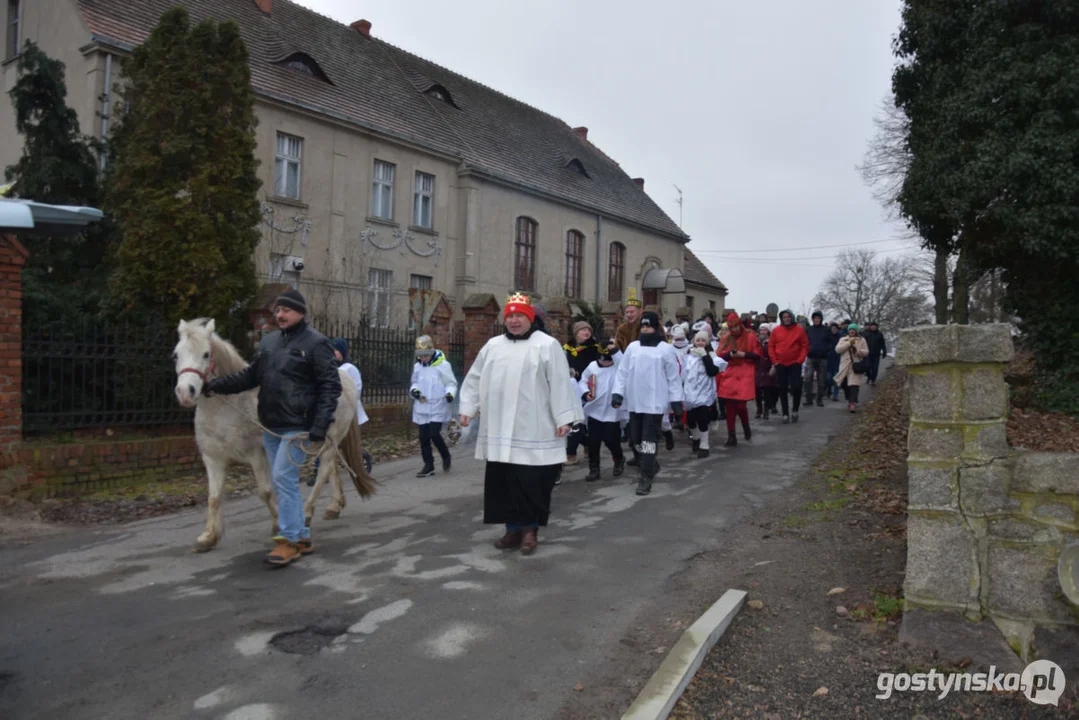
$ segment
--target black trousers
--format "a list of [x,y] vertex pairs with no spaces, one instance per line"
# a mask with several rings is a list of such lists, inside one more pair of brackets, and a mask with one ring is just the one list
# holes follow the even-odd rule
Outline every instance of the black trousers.
[[845,379],[841,386],[844,391],[845,397],[849,403],[858,404],[859,398],[860,386],[849,385]]
[[868,359],[868,374],[867,372],[868,379],[875,382],[878,374],[881,357],[879,354],[873,354]]
[[434,461],[432,447],[432,442],[437,448],[442,459],[448,458],[450,455],[448,448],[441,434],[441,423],[433,422],[418,425],[422,457],[426,466],[434,466]]
[[629,428],[629,433],[632,445],[640,454],[640,462],[639,469],[641,478],[650,482],[656,472],[656,454],[659,440],[662,433],[661,427],[663,415],[659,414],[650,414],[630,413]]
[[808,363],[807,373],[804,385],[804,393],[807,404],[812,402],[813,398],[816,397],[823,399],[826,394],[827,376],[827,358],[809,358]]
[[601,447],[605,445],[611,453],[613,459],[616,464],[623,462],[624,454],[621,445],[621,427],[619,421],[605,422],[589,417],[587,421],[588,459],[590,469],[600,469],[600,459]]
[[793,399],[793,412],[797,412],[800,408],[802,388],[801,364],[783,365],[775,364],[776,371],[777,387],[783,415],[789,415],[788,393]]
[[701,432],[707,432],[709,428],[709,424],[712,413],[712,406],[704,406],[691,409],[687,412],[688,428],[696,428]]
[[590,447],[589,439],[590,435],[589,427],[584,424],[580,424],[571,429],[570,433],[567,437],[567,456],[576,456],[580,446]]
[[775,387],[767,386],[769,387],[760,387],[756,388],[756,408],[758,412],[762,412],[766,409],[773,412],[776,404],[778,393]]

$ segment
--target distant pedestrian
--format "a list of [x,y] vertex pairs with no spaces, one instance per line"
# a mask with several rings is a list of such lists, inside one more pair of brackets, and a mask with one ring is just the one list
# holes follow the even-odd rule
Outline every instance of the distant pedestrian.
[[884,335],[878,328],[877,322],[871,320],[861,335],[865,339],[869,353],[867,360],[868,364],[867,380],[869,385],[875,385],[881,359],[887,356],[886,341]]
[[769,351],[776,377],[784,424],[798,421],[802,389],[802,365],[808,354],[809,342],[806,332],[801,326],[795,323],[795,316],[791,310],[787,309],[779,313],[780,324],[772,328]]
[[677,359],[667,343],[663,342],[658,315],[654,312],[647,311],[642,314],[640,338],[629,345],[619,364],[612,396],[612,406],[617,409],[624,405],[630,414],[629,431],[631,442],[639,455],[639,478],[636,495],[646,495],[650,493],[654,477],[659,470],[656,454],[664,416],[671,410],[677,415],[682,415],[683,392]]
[[616,478],[623,474],[626,462],[620,440],[621,427],[620,421],[627,412],[612,407],[612,396],[620,353],[611,354],[605,347],[599,355],[583,372],[578,385],[588,428],[588,452],[589,472],[585,479],[589,483],[600,479],[601,473],[601,448],[605,445],[611,453],[614,466],[613,474]]
[[836,378],[837,383],[844,389],[850,412],[855,412],[858,402],[860,386],[862,381],[862,375],[859,371],[859,362],[869,355],[869,350],[865,339],[859,336],[859,326],[853,322],[848,325],[848,334],[837,342],[836,351],[840,359],[840,366]]
[[828,379],[827,365],[829,353],[839,338],[833,336],[829,328],[823,324],[823,313],[818,309],[811,314],[811,326],[806,330],[809,343],[806,374],[804,386],[805,394],[805,402],[807,406],[811,405],[816,397],[816,405],[822,407]]
[[417,338],[415,345],[416,361],[411,379],[410,394],[413,400],[412,420],[418,427],[424,467],[416,476],[422,478],[434,475],[435,471],[432,444],[437,448],[441,458],[444,472],[448,472],[451,467],[451,455],[441,433],[442,425],[450,421],[452,404],[457,392],[457,383],[449,361],[442,352],[436,349],[430,336],[424,335]]
[[[600,345],[594,338],[593,329],[587,321],[581,320],[573,324],[573,337],[570,342],[565,344],[563,348],[575,382],[579,380],[586,368],[600,357]],[[588,439],[586,426],[582,424],[573,428],[567,439],[567,460],[566,465],[574,465],[578,463],[577,453],[579,446],[583,445],[587,447]]]
[[737,315],[733,312],[728,315],[726,322],[729,333],[725,338],[719,348],[718,357],[727,362],[728,366],[719,376],[719,397],[725,401],[728,436],[726,446],[732,447],[737,445],[735,426],[736,419],[741,419],[745,440],[750,440],[752,436],[749,421],[747,402],[755,399],[756,395],[755,379],[757,362],[760,358],[761,348],[756,335],[745,328]]
[[828,356],[827,365],[828,382],[827,391],[833,402],[838,401],[839,387],[835,377],[838,372],[840,363],[840,358],[836,351],[836,345],[842,336],[838,322],[833,321],[829,324],[830,340],[830,348]]
[[702,331],[694,337],[693,346],[685,357],[683,375],[684,406],[687,414],[687,425],[689,429],[693,451],[702,459],[709,456],[709,424],[715,411],[717,392],[715,378],[726,364],[712,352],[709,334]]
[[765,324],[760,327],[758,334],[761,349],[760,356],[755,373],[756,397],[756,419],[768,420],[770,414],[778,401],[775,376],[771,371],[772,363],[768,353],[768,348],[770,333],[769,325]]
[[459,424],[467,428],[476,414],[482,414],[482,425],[476,441],[476,459],[486,460],[484,484],[484,524],[506,524],[506,533],[494,546],[500,549],[519,549],[525,555],[536,551],[538,527],[548,525],[552,491],[566,457],[565,438],[573,424],[581,422],[580,402],[560,342],[533,327],[536,316],[529,297],[517,292],[508,298],[504,310],[505,333],[489,340],[480,351],[461,387]]

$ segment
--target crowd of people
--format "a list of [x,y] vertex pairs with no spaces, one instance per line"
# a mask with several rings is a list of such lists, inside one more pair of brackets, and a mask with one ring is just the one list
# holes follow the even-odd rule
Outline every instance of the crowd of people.
[[[459,388],[449,361],[427,335],[418,337],[409,393],[424,465],[417,476],[423,479],[436,473],[434,451],[438,450],[444,472],[451,470],[452,456],[442,436],[442,426],[451,420],[453,403],[459,399],[458,422],[465,429],[482,413],[483,421],[476,433],[476,457],[484,461],[484,523],[505,525],[505,533],[494,546],[530,554],[536,550],[538,529],[548,523],[553,488],[560,483],[564,465],[575,465],[581,447],[587,450],[589,483],[600,479],[603,447],[610,453],[615,478],[624,474],[626,466],[638,468],[637,495],[648,495],[659,469],[659,445],[675,450],[675,432],[685,432],[695,458],[709,457],[713,424],[726,423],[728,449],[739,446],[738,424],[745,442],[753,438],[748,405],[755,403],[755,420],[765,421],[780,413],[783,423],[797,423],[802,404],[823,406],[826,396],[835,402],[843,389],[851,413],[856,410],[863,381],[873,385],[887,345],[875,322],[863,329],[850,320],[825,324],[818,310],[808,322],[786,309],[775,318],[729,313],[721,324],[710,310],[696,321],[666,321],[631,297],[613,337],[604,343],[587,320],[576,321],[565,345],[547,333],[544,310],[521,292],[508,297],[503,312],[505,331],[485,343]],[[347,341],[323,337],[306,323],[307,304],[300,293],[289,289],[274,304],[279,330],[264,338],[250,368],[234,376],[211,380],[206,393],[232,394],[259,386],[259,419],[268,430],[263,438],[278,501],[280,532],[266,561],[277,568],[313,550],[309,529],[304,524],[298,495],[299,463],[282,455],[299,449],[290,440],[299,435],[307,446],[323,442],[341,386],[337,370],[340,366],[359,392],[363,385],[359,369],[349,362]],[[358,399],[357,422],[368,421]]]

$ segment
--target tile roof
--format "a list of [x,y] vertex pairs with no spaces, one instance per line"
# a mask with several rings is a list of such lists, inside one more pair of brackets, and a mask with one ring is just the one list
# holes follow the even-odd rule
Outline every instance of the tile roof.
[[720,291],[725,295],[727,292],[727,288],[690,249],[684,248],[685,263],[683,276],[686,283],[709,287]]
[[[440,66],[373,37],[366,37],[351,28],[287,0],[273,0],[272,14],[263,14],[251,0],[76,0],[95,39],[131,48],[146,39],[162,13],[181,3],[195,21],[208,17],[236,21],[249,48],[253,86],[262,96],[297,105],[460,159],[466,170],[530,189],[684,241],[689,238],[614,161],[559,119]],[[275,63],[298,51],[312,57],[329,79],[330,83]],[[445,88],[452,99],[452,106],[423,93],[435,85]],[[576,157],[588,172],[584,176],[567,163]]]

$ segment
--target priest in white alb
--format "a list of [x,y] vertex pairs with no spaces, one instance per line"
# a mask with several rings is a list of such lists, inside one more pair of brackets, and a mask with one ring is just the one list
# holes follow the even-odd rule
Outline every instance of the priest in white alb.
[[508,299],[504,311],[505,332],[484,344],[465,379],[460,392],[460,424],[466,428],[477,414],[483,415],[476,450],[477,459],[485,460],[484,524],[506,524],[506,534],[494,545],[500,549],[520,549],[523,554],[531,554],[536,548],[538,527],[547,525],[553,487],[567,458],[565,438],[573,425],[584,421],[582,410],[561,343],[533,326],[535,314],[529,297],[517,292]]

